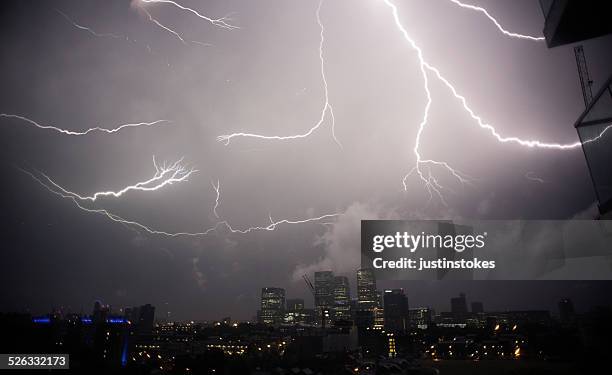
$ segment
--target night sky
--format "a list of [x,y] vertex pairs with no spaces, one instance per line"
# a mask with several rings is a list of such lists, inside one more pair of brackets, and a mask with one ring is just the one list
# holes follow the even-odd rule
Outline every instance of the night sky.
[[[154,18],[180,33],[187,43],[151,22],[139,4],[124,0],[40,1],[3,1],[0,5],[0,113],[21,115],[46,125],[77,131],[97,126],[112,128],[124,123],[172,120],[168,125],[125,129],[114,134],[94,133],[83,136],[69,136],[38,128],[16,119],[0,118],[0,165],[3,184],[0,196],[0,311],[48,312],[55,305],[89,313],[96,298],[117,308],[148,303],[158,306],[157,315],[181,319],[253,318],[258,307],[261,287],[285,287],[288,296],[313,301],[300,275],[327,268],[350,277],[355,295],[355,270],[359,263],[359,219],[467,218],[472,219],[562,219],[595,216],[595,196],[582,150],[542,150],[500,143],[476,125],[443,85],[433,79],[430,122],[421,139],[423,157],[447,161],[472,177],[472,184],[462,186],[440,170],[440,182],[451,189],[445,193],[446,207],[436,197],[427,205],[428,192],[416,178],[408,179],[408,191],[403,191],[402,178],[414,165],[414,140],[426,101],[417,58],[393,22],[391,12],[380,0],[325,0],[320,13],[325,30],[325,71],[341,149],[332,138],[329,117],[309,138],[280,141],[235,138],[228,146],[215,140],[219,135],[242,131],[270,135],[302,134],[318,121],[325,101],[320,68],[317,0],[181,0],[181,4],[217,18],[230,14],[235,30],[222,29],[168,4],[143,5]],[[457,7],[447,0],[396,0],[403,24],[432,64],[441,70],[480,116],[505,135],[561,143],[578,141],[573,124],[584,108],[572,45],[548,49],[545,43],[507,38],[482,14]],[[559,298],[571,297],[579,311],[610,302],[612,283],[602,282],[479,282],[380,282],[381,287],[404,287],[411,306],[428,305],[442,311],[450,309],[449,298],[463,290],[470,300],[484,301],[485,309],[555,309]],[[184,159],[185,164],[198,170],[189,180],[153,192],[131,192],[119,198],[106,198],[86,207],[100,208],[165,232],[200,232],[219,222],[212,212],[216,196],[210,181],[221,182],[219,216],[237,228],[269,225],[269,218],[298,220],[333,213],[344,214],[325,225],[314,223],[277,226],[275,230],[233,235],[223,228],[207,236],[175,238],[152,234],[78,209],[71,201],[52,194],[21,170],[42,171],[67,189],[86,195],[103,190],[116,190],[154,175],[153,154],[158,161]],[[540,36],[544,22],[538,1],[469,1],[486,7],[508,30]],[[612,61],[612,36],[583,42],[595,90],[607,78]],[[98,36],[74,26],[60,13],[103,36]]]

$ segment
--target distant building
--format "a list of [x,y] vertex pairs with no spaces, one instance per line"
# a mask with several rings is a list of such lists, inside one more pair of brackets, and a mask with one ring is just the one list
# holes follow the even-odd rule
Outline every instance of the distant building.
[[474,315],[475,314],[483,313],[484,311],[483,303],[481,302],[472,302],[471,305],[471,311]]
[[143,335],[150,335],[153,329],[155,313],[155,307],[149,304],[141,306],[126,308],[124,312],[124,318],[128,321],[134,326],[137,333]]
[[348,278],[344,276],[334,276],[334,283],[333,296],[334,302],[333,315],[334,321],[343,320],[347,321],[351,320],[351,303],[350,288]]
[[282,323],[284,319],[285,303],[285,290],[281,288],[275,288],[270,287],[266,288],[262,288],[261,297],[261,306],[259,318],[261,323],[268,324],[278,324]]
[[467,315],[467,306],[466,297],[464,293],[460,293],[458,297],[451,298],[451,313],[456,320],[464,320]]
[[301,309],[297,310],[285,310],[284,321],[285,324],[302,325],[311,325],[315,323],[316,317],[315,311],[312,309]]
[[308,324],[313,324],[315,321],[315,314],[313,309],[304,309],[304,299],[286,299],[286,308],[284,316],[284,323],[289,324],[303,325]]
[[419,307],[417,308],[409,309],[409,323],[412,328],[427,329],[431,324],[433,320],[433,310],[428,307]]
[[360,310],[372,310],[380,307],[380,300],[376,288],[376,281],[374,275],[373,270],[369,269],[361,269],[357,271],[357,290],[358,306]]
[[539,324],[548,326],[551,325],[552,321],[549,311],[543,310],[513,310],[515,311],[493,312],[487,312],[486,314],[487,326],[491,327],[491,323],[499,324],[511,326],[515,325],[532,324]]
[[381,293],[376,288],[376,280],[372,269],[359,269],[357,272],[357,294],[356,309],[353,314],[356,325],[360,328],[372,328],[382,330],[384,327],[384,314],[381,299]]
[[384,329],[392,332],[405,332],[409,327],[409,317],[408,300],[402,289],[394,289],[390,290],[385,290],[383,297],[384,305]]
[[[326,318],[324,324],[328,326],[331,322],[332,317],[331,312],[334,306],[334,276],[332,271],[319,271],[314,273],[315,283],[314,281],[315,294],[315,308],[319,322],[323,322],[323,319]],[[328,311],[327,315],[323,313],[326,309]]]
[[302,299],[287,299],[286,302],[286,309],[289,310],[303,310],[304,308],[304,300]]

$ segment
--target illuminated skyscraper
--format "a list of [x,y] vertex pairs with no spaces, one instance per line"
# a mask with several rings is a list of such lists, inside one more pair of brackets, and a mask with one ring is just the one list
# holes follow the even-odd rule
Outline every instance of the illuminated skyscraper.
[[372,310],[380,307],[380,300],[376,288],[376,281],[372,269],[361,269],[357,271],[357,288],[358,306],[360,310]]
[[266,324],[278,324],[283,323],[285,307],[285,290],[281,288],[270,288],[262,288],[261,299],[260,322]]
[[[324,317],[326,318],[325,325],[331,324],[332,313],[331,315],[334,305],[334,276],[332,271],[320,271],[314,273],[315,281],[315,308],[319,322],[321,322]],[[323,312],[327,310],[327,314]]]
[[344,276],[334,276],[334,287],[333,291],[334,305],[334,312],[333,316],[335,321],[342,320],[351,320],[350,308],[350,304],[351,300],[350,295],[350,288],[348,278]]

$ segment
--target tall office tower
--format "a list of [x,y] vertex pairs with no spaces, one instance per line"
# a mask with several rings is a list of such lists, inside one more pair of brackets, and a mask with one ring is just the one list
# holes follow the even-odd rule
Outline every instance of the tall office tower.
[[471,312],[475,314],[479,313],[483,313],[484,311],[483,303],[481,302],[472,302],[471,305]]
[[335,321],[342,320],[351,320],[351,315],[350,304],[351,300],[350,295],[350,288],[348,278],[344,276],[334,276],[334,286],[333,293],[334,303],[333,316]]
[[467,315],[467,306],[466,297],[464,293],[460,293],[458,297],[451,298],[451,312],[454,319],[460,320],[464,319]]
[[315,281],[315,308],[319,322],[325,325],[330,325],[332,317],[332,312],[334,305],[334,298],[333,294],[334,290],[334,276],[332,271],[320,271],[314,273]]
[[262,288],[261,297],[260,322],[266,324],[278,324],[283,323],[285,307],[285,290],[281,288],[275,288],[269,287],[267,288]]
[[380,300],[376,288],[376,282],[372,269],[361,269],[357,271],[357,288],[358,306],[360,310],[366,310],[370,311],[374,309],[380,307]]
[[562,323],[569,323],[573,321],[574,319],[574,307],[572,302],[570,299],[564,298],[565,299],[561,299],[558,305],[560,315],[560,319]]
[[405,332],[409,326],[409,317],[408,300],[404,293],[403,289],[393,289],[391,290],[385,290],[383,297],[384,299],[384,326],[386,330],[393,332]]

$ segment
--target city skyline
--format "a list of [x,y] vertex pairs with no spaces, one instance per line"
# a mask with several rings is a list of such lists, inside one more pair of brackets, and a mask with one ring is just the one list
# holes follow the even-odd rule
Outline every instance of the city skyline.
[[[584,313],[594,308],[610,306],[609,297],[604,293],[607,287],[601,283],[585,282],[580,289],[583,294],[585,286],[596,285],[600,287],[601,292],[592,294],[601,298],[590,300],[583,295],[567,293],[558,295],[549,295],[545,303],[537,304],[501,304],[489,301],[481,296],[474,296],[468,291],[458,288],[456,292],[438,297],[445,302],[432,304],[425,299],[415,299],[410,290],[406,289],[400,285],[414,285],[415,281],[405,281],[387,282],[374,279],[372,274],[373,286],[371,290],[376,292],[374,304],[361,302],[370,300],[368,292],[362,293],[360,298],[359,287],[355,287],[349,297],[350,309],[369,309],[377,307],[383,310],[385,293],[401,290],[407,299],[409,309],[427,308],[437,313],[445,312],[456,313],[469,313],[474,312],[475,306],[485,312],[526,311],[549,311],[555,316],[559,316],[559,304],[565,301],[576,301],[576,313]],[[330,311],[330,324],[334,319],[333,310],[336,305],[332,294],[329,304],[317,305],[315,296],[311,294],[305,298],[297,294],[292,294],[283,286],[258,287],[257,298],[253,306],[253,310],[244,314],[232,314],[229,310],[216,315],[196,316],[198,315],[176,316],[167,304],[152,303],[158,306],[158,315],[162,321],[171,320],[189,322],[222,321],[226,316],[239,321],[258,322],[264,298],[274,305],[273,310],[282,310],[282,314],[276,317],[267,315],[269,320],[263,322],[278,324],[283,321],[285,310],[290,310],[288,306],[290,302],[301,304],[301,309],[312,310],[315,315],[313,319],[318,322],[318,309],[324,307]],[[21,313],[25,312],[37,316],[44,316],[54,311],[61,311],[67,314],[87,315],[88,305],[84,304],[77,309],[66,305],[59,304],[51,306],[47,311],[43,309],[35,311],[20,309],[1,311],[5,313],[14,312]],[[109,309],[113,308],[114,313],[120,315],[125,314],[127,309],[134,305],[139,305],[138,301],[130,305],[116,304],[104,299],[95,299],[90,302],[96,305],[102,303]],[[352,279],[345,276],[340,276],[358,285],[358,274],[372,271],[367,269],[360,269],[355,271]],[[325,274],[331,274],[332,280],[338,276],[329,271],[319,271]],[[576,285],[576,282],[567,281],[566,284]],[[349,321],[355,319],[351,314]],[[575,311],[573,302],[571,310]]]

